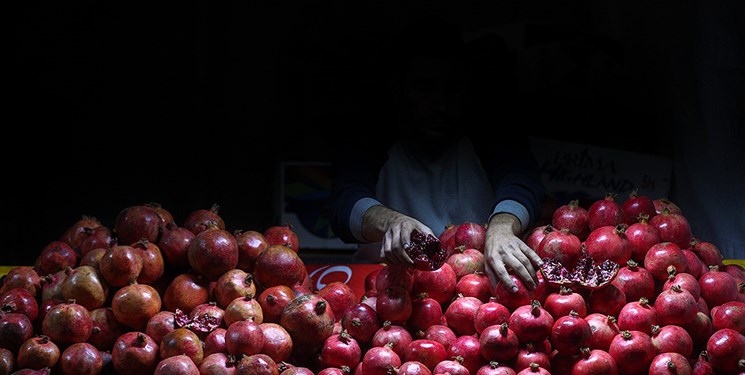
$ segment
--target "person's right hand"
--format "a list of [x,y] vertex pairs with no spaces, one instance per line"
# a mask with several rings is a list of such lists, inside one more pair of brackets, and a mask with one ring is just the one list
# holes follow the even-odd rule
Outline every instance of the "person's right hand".
[[363,234],[368,240],[377,241],[381,241],[380,256],[389,264],[399,264],[414,268],[414,262],[407,254],[405,250],[411,240],[411,233],[416,230],[424,234],[434,234],[430,228],[416,219],[391,209],[381,206],[374,206],[367,211],[363,220]]

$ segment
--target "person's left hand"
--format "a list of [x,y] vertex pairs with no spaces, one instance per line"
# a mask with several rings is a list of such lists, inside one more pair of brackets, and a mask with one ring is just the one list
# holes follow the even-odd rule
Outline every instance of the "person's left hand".
[[536,252],[523,242],[515,233],[519,233],[520,224],[517,218],[509,214],[498,214],[491,219],[487,228],[484,251],[485,257],[485,270],[493,285],[500,283],[504,284],[505,289],[515,292],[518,290],[510,275],[512,273],[519,277],[531,291],[536,288],[538,281],[536,274],[536,267],[540,267],[542,261]]

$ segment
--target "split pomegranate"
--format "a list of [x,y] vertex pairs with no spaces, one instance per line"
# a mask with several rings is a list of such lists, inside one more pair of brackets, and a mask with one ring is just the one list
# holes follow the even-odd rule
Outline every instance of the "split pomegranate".
[[436,270],[440,268],[447,258],[447,253],[441,246],[438,238],[431,234],[426,234],[414,229],[410,235],[410,241],[405,244],[404,249],[409,257],[414,263],[414,267],[419,270],[427,271]]
[[543,276],[549,284],[555,287],[563,286],[584,288],[592,290],[602,288],[611,283],[618,273],[619,268],[619,264],[609,259],[596,263],[584,248],[575,266],[571,269],[567,269],[562,262],[554,258],[543,258],[544,262],[540,269]]

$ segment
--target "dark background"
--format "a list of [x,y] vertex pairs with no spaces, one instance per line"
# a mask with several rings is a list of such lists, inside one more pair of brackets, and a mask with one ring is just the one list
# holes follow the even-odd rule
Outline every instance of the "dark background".
[[[674,178],[669,196],[687,212],[696,235],[715,241],[730,258],[745,258],[745,220],[743,153],[745,36],[738,15],[745,14],[743,2],[539,1],[471,1],[467,2],[395,1],[188,2],[64,3],[43,0],[15,3],[8,107],[2,149],[5,195],[0,233],[0,264],[30,264],[44,245],[53,240],[84,214],[96,217],[110,226],[119,210],[131,205],[157,201],[181,222],[190,211],[218,204],[229,229],[261,229],[279,223],[278,172],[281,161],[326,161],[337,132],[365,133],[359,117],[374,116],[385,94],[375,67],[389,38],[412,17],[425,14],[443,15],[461,28],[480,66],[476,98],[504,120],[488,131],[499,133],[505,123],[527,128],[535,136],[591,144],[672,158]],[[497,111],[504,98],[512,99],[509,112]],[[514,73],[495,72],[505,60]],[[503,40],[507,50],[495,48]]]

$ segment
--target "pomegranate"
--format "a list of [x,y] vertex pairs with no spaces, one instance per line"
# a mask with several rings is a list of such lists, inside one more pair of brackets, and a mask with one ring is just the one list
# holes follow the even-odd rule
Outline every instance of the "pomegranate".
[[492,297],[485,303],[484,303],[477,308],[474,318],[474,325],[476,332],[480,334],[483,329],[494,324],[500,324],[508,322],[511,315],[511,311],[507,307],[500,303],[496,297]]
[[674,352],[658,353],[651,361],[647,375],[684,374],[692,374],[692,368],[687,358],[682,354]]
[[333,332],[335,320],[334,314],[327,301],[318,295],[313,293],[299,296],[292,300],[285,308],[280,317],[280,323],[289,333],[293,340],[293,354],[297,354],[299,358],[306,358],[320,350],[324,342]]
[[673,286],[676,285],[689,292],[694,298],[697,302],[701,294],[701,287],[698,281],[698,278],[687,272],[679,273],[672,269],[669,274],[668,278],[662,285],[660,291],[664,291],[669,289]]
[[552,214],[551,227],[559,229],[566,228],[582,242],[590,232],[589,221],[589,215],[587,209],[579,205],[579,200],[575,199],[556,208]]
[[16,365],[18,369],[25,369],[40,370],[46,368],[51,369],[56,367],[61,353],[59,347],[48,337],[44,335],[38,335],[28,339],[20,346],[16,359]]
[[161,359],[179,355],[185,355],[197,366],[201,364],[204,354],[202,341],[195,332],[187,328],[177,328],[164,335],[159,344],[159,354]]
[[127,207],[123,209],[116,215],[113,231],[116,235],[120,244],[130,245],[142,239],[145,239],[156,244],[160,237],[161,229],[163,226],[163,220],[156,210],[151,206],[144,204],[140,204]]
[[138,284],[136,282],[118,289],[113,296],[111,302],[112,311],[117,320],[124,325],[135,330],[144,330],[149,319],[154,315],[161,310],[162,302],[160,295],[154,287],[146,284]]
[[264,289],[256,299],[260,306],[263,314],[263,322],[269,322],[278,323],[282,312],[289,302],[295,298],[293,290],[289,286],[280,284],[273,286]]
[[259,326],[264,337],[264,341],[260,353],[265,354],[272,358],[277,363],[290,360],[293,348],[293,344],[291,336],[282,326],[277,323],[264,322],[259,324]]
[[586,251],[598,264],[606,260],[610,260],[620,265],[626,264],[632,255],[632,249],[631,244],[626,235],[627,226],[624,222],[615,226],[603,226],[593,229],[587,237],[583,244]]
[[92,334],[93,322],[89,310],[71,300],[52,306],[45,316],[41,326],[41,332],[57,344],[64,346],[79,342],[86,342]]
[[249,296],[244,297],[240,297],[233,300],[224,310],[223,320],[225,325],[228,326],[235,322],[243,320],[250,319],[259,324],[264,322],[263,311],[260,304],[256,299]]
[[675,352],[682,355],[686,358],[690,357],[693,351],[693,341],[691,336],[683,327],[676,325],[667,325],[665,326],[653,325],[651,331],[651,337],[657,353]]
[[[306,274],[305,264],[297,253],[292,249],[284,245],[271,245],[260,254],[255,261],[253,274],[256,282],[258,282],[261,287],[265,288],[276,285],[283,285],[292,286],[302,282]],[[281,272],[276,271],[281,270]]]
[[[413,295],[420,295],[425,294],[429,297],[434,299],[442,304],[447,304],[455,295],[457,276],[454,270],[449,264],[445,263],[438,270],[429,271],[415,270],[410,278],[412,278],[410,292]],[[384,285],[389,283],[385,281],[388,267],[381,268],[378,277],[382,279],[381,283]]]
[[745,332],[745,302],[737,301],[730,301],[720,304],[722,305],[714,306],[711,310],[711,316],[713,328],[717,330],[724,328],[729,328],[737,330],[739,332]]
[[18,287],[9,290],[0,295],[0,310],[5,311],[10,311],[27,315],[31,321],[35,321],[39,313],[39,304],[35,296],[34,296],[25,288]]
[[448,349],[457,338],[456,334],[451,328],[446,325],[442,324],[436,324],[431,326],[420,335],[421,338],[424,338],[439,342],[447,349]]
[[34,268],[38,275],[44,275],[53,274],[68,267],[75,267],[78,262],[78,255],[70,245],[62,241],[57,240],[49,243],[43,247],[40,254],[36,257],[35,261]]
[[0,374],[10,374],[13,372],[15,364],[15,356],[13,352],[5,348],[0,347]]
[[667,198],[665,197],[661,197],[663,198],[653,199],[653,203],[655,207],[656,214],[660,214],[666,208],[668,211],[673,213],[682,214],[682,211],[679,206]]
[[550,223],[545,225],[537,226],[533,228],[524,235],[524,241],[531,249],[536,250],[538,246],[545,236],[546,235],[555,229]]
[[426,366],[422,363],[418,361],[413,360],[411,361],[406,361],[401,364],[398,368],[396,372],[397,375],[432,375],[432,371]]
[[505,364],[496,361],[492,361],[480,367],[477,371],[475,375],[516,375],[516,372],[512,368]]
[[239,357],[243,355],[251,355],[260,353],[264,342],[264,338],[260,324],[250,319],[246,319],[231,323],[226,330],[225,337],[226,347],[229,354]]
[[377,292],[381,292],[391,287],[401,287],[411,293],[413,289],[414,275],[423,272],[436,272],[432,271],[412,270],[403,265],[397,264],[390,264],[379,269],[379,270],[375,278],[376,281],[375,286]]
[[538,245],[536,252],[542,259],[549,258],[555,259],[562,263],[568,269],[574,268],[582,252],[582,241],[575,235],[570,232],[568,228],[561,228],[563,229],[553,230],[546,234]]
[[158,344],[151,337],[144,333],[139,331],[131,331],[123,334],[118,338],[111,350],[112,364],[115,371],[122,374],[149,373],[153,373],[159,361],[159,349]]
[[738,374],[745,370],[745,336],[739,332],[729,328],[725,328],[714,331],[707,341],[705,349],[709,357],[709,360],[712,366],[718,373],[729,374]]
[[236,298],[249,296],[250,297],[256,296],[257,288],[253,279],[253,275],[242,269],[238,268],[234,268],[223,273],[216,281],[212,294],[213,294],[218,306],[224,308]]
[[402,358],[405,356],[405,350],[409,343],[414,340],[411,334],[404,326],[393,324],[389,321],[384,321],[382,327],[375,332],[370,343],[372,347],[378,347],[387,345]]
[[698,240],[698,238],[692,237],[689,243],[691,251],[699,257],[705,265],[707,267],[713,265],[719,266],[720,268],[724,266],[723,261],[723,256],[719,248],[711,242]]
[[184,227],[177,226],[170,228],[164,229],[157,245],[161,250],[166,263],[172,268],[183,269],[189,265],[187,253],[190,243],[195,236],[193,232]]
[[463,375],[469,375],[470,371],[464,366],[462,362],[462,358],[457,356],[450,359],[446,359],[436,364],[433,370],[433,373],[440,374]]
[[410,317],[407,322],[407,328],[413,332],[424,331],[430,326],[441,322],[444,312],[440,303],[434,299],[426,296],[426,294],[424,295],[416,296],[412,298],[412,311]]
[[738,281],[729,273],[720,271],[718,266],[714,265],[709,267],[709,271],[705,273],[699,278],[699,282],[701,289],[701,296],[705,301],[709,308],[720,305],[726,302],[736,300],[738,295]]
[[92,251],[101,248],[106,249],[118,243],[118,239],[110,228],[105,226],[100,226],[92,229],[86,228],[84,229],[88,235],[80,244],[76,251],[80,255],[81,259],[87,254]]
[[630,192],[628,198],[620,204],[624,214],[624,222],[629,226],[639,221],[641,217],[645,217],[648,219],[657,215],[654,202],[649,196],[639,194],[638,189],[635,189]]
[[486,231],[486,225],[467,221],[462,223],[458,224],[453,235],[453,240],[455,247],[462,246],[466,248],[474,248],[483,252],[484,248]]
[[541,375],[551,375],[551,374],[548,369],[541,367],[538,363],[532,362],[534,363],[530,363],[529,367],[519,371],[516,375],[534,375],[532,374]]
[[341,319],[345,310],[359,301],[359,298],[353,288],[346,283],[341,281],[333,281],[320,288],[317,292],[317,294],[324,298],[329,304],[337,320]]
[[99,263],[99,272],[108,285],[116,287],[121,287],[127,285],[132,282],[136,281],[143,267],[143,259],[140,251],[129,245],[116,245],[109,248],[104,254]]
[[657,295],[654,305],[658,320],[661,325],[677,324],[678,325],[684,324],[693,319],[698,311],[697,300],[692,294],[675,283],[668,289],[664,290]]
[[690,242],[693,237],[690,225],[686,217],[681,214],[672,212],[668,209],[663,208],[661,212],[655,216],[649,219],[649,223],[657,228],[660,234],[661,240],[665,242],[673,242],[681,248],[685,248],[689,246]]
[[601,313],[609,315],[618,316],[623,306],[627,303],[627,299],[623,291],[611,284],[609,284],[604,287],[592,291],[587,299],[588,307],[588,313]]
[[620,268],[616,276],[610,283],[623,291],[626,296],[627,301],[636,301],[643,297],[650,299],[654,297],[655,293],[655,279],[649,271],[645,268],[640,266],[634,259],[630,259],[625,266]]
[[476,249],[459,247],[445,260],[456,273],[456,279],[459,279],[465,275],[477,272],[485,272],[484,253]]
[[613,316],[599,313],[591,313],[586,316],[585,319],[590,325],[592,333],[588,346],[591,349],[598,349],[608,351],[610,344],[613,339],[620,331],[617,322],[617,318]]
[[178,308],[188,315],[194,307],[198,305],[207,302],[210,298],[209,283],[203,276],[190,273],[182,273],[175,276],[168,285],[164,293],[162,300],[163,307],[167,310],[175,312]]
[[442,230],[438,236],[441,246],[447,253],[449,256],[454,253],[456,246],[454,240],[454,236],[456,228],[457,230],[457,225],[450,223],[445,225],[444,229]]
[[[63,232],[59,239],[59,240],[64,242],[77,251],[82,242],[89,236],[91,231],[104,225],[97,218],[89,215],[81,215],[81,218],[76,221]],[[83,254],[78,252],[79,256]]]
[[17,355],[18,350],[24,342],[34,336],[34,329],[33,322],[24,314],[3,311],[0,315],[0,348],[4,348],[9,350],[16,355]]
[[[383,326],[374,308],[367,304],[360,302],[346,309],[341,318],[341,323],[342,329],[347,331],[347,333],[356,339],[360,345],[365,346],[371,344],[373,335]],[[412,310],[412,316],[415,314],[417,303],[413,301]],[[441,306],[440,309],[442,315]]]
[[580,350],[580,354],[579,359],[572,365],[571,374],[618,374],[617,364],[614,359],[606,350],[598,349],[591,349],[588,347],[582,347]]
[[[226,329],[221,327],[214,328],[214,330],[207,334],[203,340],[204,350],[204,354],[203,363],[210,354],[217,353],[227,353],[227,349],[225,341],[225,335],[227,331]],[[272,347],[272,344],[267,344],[267,338],[265,334],[265,343],[268,347]],[[265,331],[271,332],[270,327]],[[272,341],[271,339],[268,341]]]
[[539,342],[546,339],[550,336],[552,327],[554,326],[555,320],[551,313],[545,310],[537,300],[533,300],[530,304],[520,306],[513,311],[508,320],[509,326],[517,336],[521,344],[529,342]]
[[479,336],[480,353],[485,360],[490,361],[496,361],[505,362],[509,361],[516,355],[519,350],[519,339],[513,330],[509,327],[509,323],[504,323],[500,325],[493,325],[485,328]]
[[92,330],[87,342],[102,351],[110,350],[118,337],[129,329],[117,321],[110,307],[102,307],[90,311],[90,314],[92,322]]
[[238,263],[236,267],[247,272],[252,272],[256,258],[262,252],[270,245],[263,233],[256,230],[235,230],[233,234],[238,244],[239,256]]
[[440,343],[436,341],[427,339],[413,339],[404,349],[404,355],[402,360],[407,361],[419,361],[429,368],[434,369],[438,363],[446,359],[447,359],[447,349]]
[[[197,333],[200,339],[205,337],[211,331],[218,327],[225,327],[224,318],[225,311],[214,301],[212,301],[195,306],[188,315],[188,323],[184,327],[188,328]],[[176,317],[179,318],[178,314]],[[179,322],[178,318],[177,323]]]
[[166,334],[177,327],[174,311],[162,310],[153,315],[148,321],[145,328],[145,333],[159,343]]
[[492,297],[491,292],[491,281],[485,272],[478,271],[471,274],[465,275],[458,280],[456,284],[456,294],[459,295],[475,297],[483,302],[487,302]]
[[624,305],[618,315],[618,328],[621,330],[635,330],[644,332],[650,334],[653,325],[659,324],[656,311],[655,306],[651,305],[646,297],[640,297],[639,300],[634,301],[630,301]]
[[648,251],[644,259],[644,266],[653,276],[657,280],[664,282],[668,277],[671,271],[680,272],[687,272],[687,260],[680,246],[672,242],[665,241],[653,245]]
[[184,375],[200,375],[199,368],[188,355],[181,354],[179,355],[175,355],[163,358],[157,363],[153,375],[169,375],[173,374]]
[[224,220],[219,214],[220,207],[218,204],[214,204],[208,209],[198,209],[188,214],[184,221],[182,226],[188,229],[195,235],[207,229],[209,226],[214,225],[218,228],[223,230],[226,228]]
[[154,243],[150,242],[145,239],[136,242],[131,246],[138,251],[142,261],[142,267],[136,279],[137,283],[155,285],[165,273],[165,261],[159,247]]
[[454,358],[459,359],[461,364],[471,373],[475,374],[484,363],[482,356],[481,358],[479,339],[477,335],[463,335],[455,339],[447,350],[447,358]]
[[100,374],[103,369],[103,358],[98,348],[89,343],[75,343],[64,349],[59,358],[57,366],[61,374],[69,375],[78,374]]
[[299,250],[299,239],[296,232],[292,228],[291,224],[284,224],[282,225],[275,225],[267,227],[262,233],[269,245],[282,245],[288,247],[297,253]]
[[608,353],[615,359],[620,374],[646,374],[653,359],[656,355],[656,350],[650,336],[644,332],[638,331],[622,330],[611,342]]
[[341,368],[345,366],[351,368],[355,367],[362,359],[362,350],[358,342],[350,335],[345,330],[340,333],[331,335],[325,340],[320,352],[319,358],[321,367],[336,367]]
[[556,319],[550,332],[550,338],[553,348],[563,355],[572,355],[579,354],[579,349],[589,344],[591,338],[592,332],[591,328],[588,322],[575,311],[570,311],[569,315],[561,316]]
[[[449,327],[458,335],[468,335],[476,333],[474,322],[474,318],[477,310],[484,303],[479,299],[474,297],[459,295],[448,305],[444,312],[444,317]],[[380,304],[380,299],[378,302],[378,307]]]
[[221,275],[230,270],[236,268],[238,261],[238,247],[237,242],[233,234],[213,223],[209,223],[205,229],[196,234],[190,243],[187,252],[187,256],[189,264],[194,272],[203,276],[210,281],[216,281]]
[[646,253],[653,245],[662,241],[658,228],[650,224],[646,215],[642,215],[636,222],[629,224],[625,231],[626,238],[627,238],[631,247],[631,259],[632,259],[638,262],[643,262]]
[[571,310],[576,311],[581,317],[585,317],[587,314],[587,303],[582,294],[576,292],[571,288],[561,285],[558,291],[551,292],[546,298],[544,302],[543,307],[552,317],[557,318],[561,316],[568,315]]
[[604,226],[610,226],[614,227],[625,222],[625,215],[621,206],[616,200],[617,193],[609,192],[605,194],[604,198],[594,201],[588,208],[588,225],[591,231]]
[[363,369],[364,375],[389,375],[395,372],[395,369],[400,367],[403,362],[401,358],[391,347],[392,346],[387,344],[382,346],[375,346],[366,351],[363,356],[361,363]]
[[542,276],[548,284],[554,287],[566,286],[579,288],[590,290],[601,289],[610,284],[617,274],[619,269],[619,264],[611,260],[607,259],[601,262],[597,263],[583,247],[580,257],[576,264],[572,269],[568,269],[558,260],[551,258],[543,258],[544,262],[540,269]]
[[376,306],[376,310],[381,320],[389,321],[395,324],[403,324],[409,319],[412,313],[412,301],[411,296],[405,288],[401,287],[392,286],[383,291],[378,291]]
[[[536,290],[530,290],[518,276],[510,272],[509,277],[517,288],[516,292],[509,290],[501,280],[495,285],[493,285],[492,295],[496,296],[499,302],[509,309],[511,311],[513,311],[520,306],[530,304],[532,300],[536,299]],[[547,263],[551,263],[544,260],[544,267]]]

